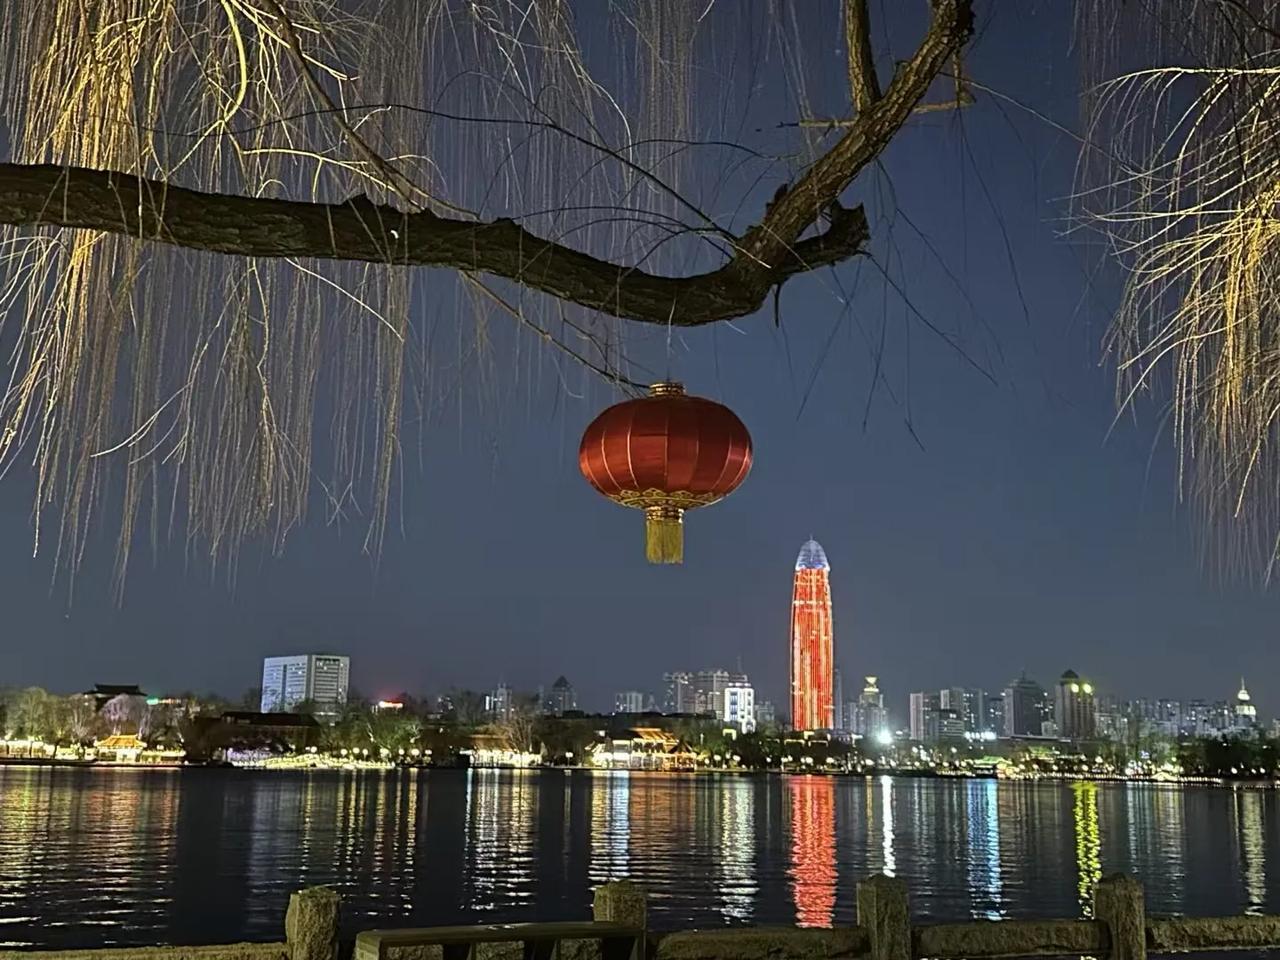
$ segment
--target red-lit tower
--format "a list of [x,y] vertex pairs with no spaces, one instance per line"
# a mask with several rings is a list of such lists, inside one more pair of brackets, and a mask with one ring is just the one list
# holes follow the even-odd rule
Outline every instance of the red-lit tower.
[[828,730],[834,727],[833,670],[833,628],[828,561],[822,546],[811,538],[803,545],[796,563],[792,604],[790,648],[791,723],[795,730]]

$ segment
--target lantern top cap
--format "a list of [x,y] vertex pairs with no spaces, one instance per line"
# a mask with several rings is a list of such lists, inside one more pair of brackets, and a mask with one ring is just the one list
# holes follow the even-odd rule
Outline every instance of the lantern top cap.
[[824,550],[818,542],[811,537],[802,547],[796,562],[796,570],[829,570],[830,566]]
[[671,396],[680,396],[685,395],[685,389],[681,383],[673,381],[663,381],[652,384],[649,388],[649,394],[652,397]]

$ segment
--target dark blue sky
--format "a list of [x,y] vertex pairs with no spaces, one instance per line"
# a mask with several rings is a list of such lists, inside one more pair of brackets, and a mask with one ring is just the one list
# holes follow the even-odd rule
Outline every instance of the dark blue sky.
[[[406,463],[403,533],[391,534],[377,572],[361,551],[362,531],[328,528],[317,514],[279,559],[247,549],[233,589],[203,570],[186,571],[180,548],[136,557],[122,608],[109,599],[110,551],[89,554],[69,605],[64,583],[51,587],[49,558],[30,559],[30,491],[20,476],[0,486],[9,655],[0,682],[69,690],[97,681],[238,692],[256,683],[262,654],[310,650],[349,652],[356,686],[371,696],[508,682],[530,688],[567,674],[587,707],[607,707],[619,688],[658,689],[663,670],[742,664],[765,696],[780,701],[785,685],[790,574],[797,550],[810,533],[822,542],[833,564],[837,658],[851,693],[863,673],[878,674],[899,714],[908,690],[952,684],[999,687],[1023,669],[1046,682],[1069,666],[1122,696],[1229,697],[1243,673],[1265,713],[1280,706],[1268,682],[1280,665],[1273,638],[1277,599],[1255,587],[1218,585],[1199,563],[1187,513],[1178,509],[1168,444],[1155,441],[1158,408],[1145,406],[1108,436],[1114,416],[1113,383],[1099,353],[1117,278],[1094,270],[1097,252],[1064,235],[1077,145],[1011,104],[983,94],[964,115],[919,119],[892,145],[881,173],[854,188],[875,215],[875,260],[791,282],[783,292],[781,330],[769,315],[674,337],[670,366],[691,389],[731,404],[754,434],[756,467],[737,495],[688,519],[686,565],[676,569],[644,565],[641,517],[599,499],[576,473],[576,443],[583,426],[615,395],[598,383],[581,398],[561,388],[554,359],[525,364],[511,386],[455,396],[424,438],[423,470]],[[981,36],[967,67],[975,78],[1074,128],[1078,79],[1070,51],[1070,4],[984,4]],[[633,353],[660,368],[667,363],[665,332],[640,331]],[[992,374],[993,384],[913,313],[960,337],[965,353]],[[905,55],[914,22],[890,25],[897,56]],[[883,329],[882,384],[870,391]],[[883,270],[911,301],[887,288]]]

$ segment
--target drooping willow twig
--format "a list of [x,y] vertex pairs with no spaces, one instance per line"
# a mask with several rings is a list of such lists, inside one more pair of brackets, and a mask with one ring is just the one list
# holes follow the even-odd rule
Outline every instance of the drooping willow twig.
[[1181,490],[1197,508],[1214,562],[1226,571],[1271,577],[1280,537],[1280,219],[1280,47],[1275,33],[1258,27],[1277,23],[1280,7],[1274,0],[1169,0],[1122,9],[1099,1],[1082,4],[1079,25],[1089,84],[1079,207],[1085,223],[1103,233],[1125,272],[1124,296],[1108,341],[1118,364],[1119,399],[1124,408],[1148,394],[1168,404]]

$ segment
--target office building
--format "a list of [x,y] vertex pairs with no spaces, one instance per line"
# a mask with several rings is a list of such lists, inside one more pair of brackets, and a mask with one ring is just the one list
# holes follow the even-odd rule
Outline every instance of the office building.
[[336,717],[347,703],[350,661],[348,657],[324,654],[306,654],[297,656],[267,657],[263,662],[260,708],[262,712],[289,712],[300,704],[309,704],[317,717]]
[[1049,720],[1050,711],[1046,692],[1040,684],[1026,677],[1025,672],[1007,686],[1003,694],[1004,734],[1011,737],[1043,736],[1045,722]]
[[789,647],[790,671],[791,727],[796,730],[830,730],[835,726],[834,703],[834,647],[832,605],[829,578],[830,566],[824,550],[816,540],[810,539],[803,546],[798,556],[794,573]]
[[755,716],[757,729],[772,727],[777,721],[775,705],[770,701],[758,701],[755,707]]
[[748,684],[730,684],[723,692],[724,701],[721,718],[725,724],[735,726],[743,733],[751,733],[756,727],[754,688]]

